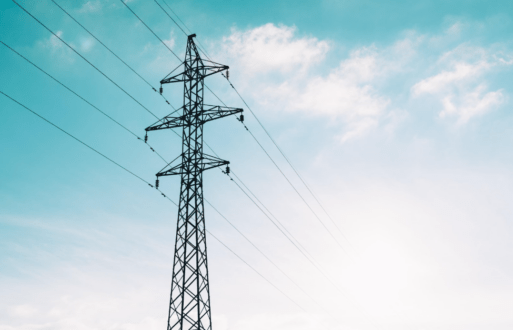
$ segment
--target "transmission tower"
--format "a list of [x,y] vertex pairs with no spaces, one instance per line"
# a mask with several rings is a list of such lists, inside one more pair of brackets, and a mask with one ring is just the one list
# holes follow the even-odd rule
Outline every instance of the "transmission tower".
[[[212,330],[208,270],[202,173],[206,170],[224,165],[228,166],[229,162],[203,153],[203,126],[206,122],[243,112],[242,109],[208,105],[204,105],[204,79],[209,76],[226,70],[230,67],[201,58],[193,39],[197,35],[193,34],[188,36],[185,61],[161,81],[160,93],[164,84],[179,82],[184,82],[184,105],[178,110],[182,110],[182,116],[168,115],[146,129],[146,135],[150,131],[182,127],[182,154],[156,174],[157,178],[156,185],[158,189],[159,177],[171,175],[181,175],[181,183],[171,291],[167,330]],[[181,157],[181,163],[173,166],[173,162]],[[183,66],[183,72],[173,75],[172,74]]]

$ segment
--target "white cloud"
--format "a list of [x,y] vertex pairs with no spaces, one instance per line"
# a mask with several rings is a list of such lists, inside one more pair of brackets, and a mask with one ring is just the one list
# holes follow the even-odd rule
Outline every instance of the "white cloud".
[[307,80],[296,80],[288,81],[277,88],[270,88],[265,92],[281,102],[285,110],[292,111],[300,111],[314,115],[326,115],[335,120],[345,123],[344,133],[340,137],[340,141],[345,142],[353,138],[362,136],[370,130],[378,126],[378,118],[385,113],[390,101],[387,97],[379,94],[372,83],[380,73],[377,67],[378,55],[373,51],[362,49],[353,53],[349,59],[342,61],[339,67],[335,69],[325,77],[319,76],[312,77]]
[[269,23],[262,26],[246,31],[240,31],[234,28],[231,35],[223,39],[223,50],[230,58],[236,58],[242,70],[246,73],[259,73],[275,71],[284,72],[288,72],[295,69],[305,70],[315,63],[322,61],[330,47],[326,41],[320,41],[316,38],[297,38],[295,35],[297,31],[296,27],[279,26]]
[[175,45],[175,39],[173,35],[173,31],[171,31],[168,39],[163,40],[166,45],[170,48],[171,48],[172,50]]
[[[326,77],[318,76],[310,78],[304,89],[296,92],[289,102],[288,109],[293,110],[315,111],[317,113],[325,114],[335,117],[344,117],[349,120],[355,119],[361,117],[373,117],[382,113],[390,101],[377,93],[372,83],[380,73],[377,63],[379,61],[377,53],[372,50],[361,49],[354,52],[349,59],[342,61],[339,67],[331,71]],[[289,90],[289,95],[295,91]]]
[[78,11],[81,13],[97,12],[101,10],[102,8],[102,3],[98,0],[94,1],[87,1]]
[[[176,59],[160,42],[157,43],[153,42],[145,45],[142,50],[140,55],[147,56],[152,56],[147,62],[147,69],[152,72],[156,73],[160,76],[163,71],[169,70],[164,75],[178,66]],[[180,57],[176,50],[176,44],[174,35],[173,31],[170,31],[168,39],[162,39],[166,46],[173,50]]]
[[318,68],[325,58],[330,47],[329,42],[310,37],[297,36],[297,28],[267,24],[247,31],[232,30],[231,35],[223,39],[223,53],[221,57],[237,71],[251,76],[251,86],[247,89],[261,105],[277,108],[287,111],[298,111],[310,115],[325,115],[345,125],[347,130],[341,137],[341,141],[346,141],[353,137],[361,136],[379,123],[377,117],[382,115],[390,102],[388,98],[380,94],[373,84],[376,79],[380,78],[389,67],[375,47],[363,47],[351,52],[349,58],[341,61],[339,66],[330,70],[325,74],[320,74]]
[[34,316],[38,311],[36,307],[26,304],[22,304],[24,305],[17,305],[12,307],[11,310],[11,314],[17,317],[21,317],[25,318]]
[[440,118],[451,117],[457,117],[457,124],[463,124],[474,117],[489,112],[502,104],[505,99],[502,89],[489,92],[486,75],[492,72],[500,65],[509,65],[513,63],[491,50],[463,45],[441,55],[435,66],[440,72],[424,79],[415,84],[411,90],[413,97],[419,97],[425,95],[437,98],[443,107],[439,112]]
[[[355,48],[334,67],[328,67],[326,57],[333,43],[313,37],[299,36],[296,28],[269,24],[244,31],[233,29],[231,34],[223,39],[222,52],[216,56],[222,63],[229,63],[232,68],[232,77],[244,94],[252,96],[254,102],[267,109],[291,112],[299,112],[311,116],[324,116],[344,132],[338,135],[341,142],[363,136],[374,129],[381,128],[389,134],[403,121],[391,113],[402,113],[401,118],[406,118],[405,111],[413,105],[405,103],[405,99],[415,102],[425,102],[424,96],[440,103],[439,117],[455,117],[460,125],[499,106],[507,100],[504,89],[488,90],[489,83],[485,80],[498,66],[513,65],[513,60],[498,51],[474,46],[468,41],[462,42],[461,32],[465,24],[456,22],[439,35],[422,35],[413,30],[403,31],[403,37],[388,45],[383,46],[369,45]],[[245,79],[238,83],[237,74],[244,75]],[[417,109],[421,104],[413,104]]]
[[95,44],[95,40],[92,38],[82,38],[80,42],[80,50],[83,52],[87,52],[91,50],[94,46]]
[[472,117],[483,114],[497,107],[503,103],[505,99],[502,89],[491,92],[486,92],[487,87],[485,84],[481,84],[475,88],[475,89],[459,95],[447,95],[442,101],[444,109],[440,113],[440,117],[445,117],[455,115],[459,117],[458,122],[460,124],[464,124]]
[[[49,50],[52,57],[57,58],[63,63],[62,61],[69,63],[74,62],[74,58],[72,55],[72,51],[58,39],[63,37],[63,31],[59,31],[55,32],[56,36],[52,35],[50,38],[37,42],[39,47],[44,49]],[[74,45],[70,44],[72,47]]]

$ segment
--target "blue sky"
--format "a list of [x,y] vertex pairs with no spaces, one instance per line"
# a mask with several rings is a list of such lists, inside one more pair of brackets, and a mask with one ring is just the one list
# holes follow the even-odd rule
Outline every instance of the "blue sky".
[[[311,266],[224,174],[214,169],[205,174],[205,197],[309,294],[305,295],[265,259],[209,206],[205,206],[208,229],[308,312],[302,311],[211,237],[208,241],[214,329],[406,329],[511,329],[513,300],[512,228],[513,158],[512,68],[513,64],[513,3],[506,1],[366,1],[167,1],[216,61],[228,65],[232,82],[324,204],[344,236],[340,234],[247,110],[247,125],[342,245],[340,249],[238,121],[228,118],[207,124],[204,138],[269,209],[310,252],[341,291],[337,290]],[[167,313],[177,208],[155,191],[0,94],[0,297],[0,330],[67,329],[164,329]],[[151,183],[164,164],[147,146],[0,44],[0,90],[32,109]],[[155,119],[13,3],[7,0],[0,2],[0,39],[141,137]],[[118,1],[62,1],[57,2],[154,86],[180,62]],[[18,2],[157,116],[164,116],[173,111],[151,88],[95,41],[52,2]],[[132,0],[128,5],[182,58],[187,38],[152,0]],[[155,132],[148,141],[168,160],[180,152],[180,140],[168,132]],[[228,106],[247,108],[222,77],[212,77],[206,82]],[[161,187],[172,200],[178,200],[179,180],[171,177],[161,180]],[[165,95],[176,108],[182,105],[181,86],[165,86]],[[206,103],[220,103],[207,92]]]

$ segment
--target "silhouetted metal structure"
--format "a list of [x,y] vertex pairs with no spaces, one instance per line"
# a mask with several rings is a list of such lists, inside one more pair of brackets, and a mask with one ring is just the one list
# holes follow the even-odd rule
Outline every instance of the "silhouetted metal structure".
[[[195,44],[193,38],[197,35],[193,34],[188,36],[185,60],[181,65],[162,80],[161,84],[184,82],[184,103],[181,116],[167,116],[146,128],[146,132],[157,130],[182,127],[182,153],[175,160],[181,157],[181,163],[173,166],[173,161],[157,173],[157,189],[159,177],[170,175],[181,175],[181,183],[171,292],[167,329],[190,330],[208,330],[212,329],[211,316],[206,238],[202,174],[205,170],[229,164],[229,162],[207,154],[203,153],[203,126],[206,122],[242,112],[242,109],[208,105],[204,105],[204,81],[205,77],[227,70],[228,66],[202,59]],[[178,74],[172,75],[176,70],[183,66],[185,70]]]

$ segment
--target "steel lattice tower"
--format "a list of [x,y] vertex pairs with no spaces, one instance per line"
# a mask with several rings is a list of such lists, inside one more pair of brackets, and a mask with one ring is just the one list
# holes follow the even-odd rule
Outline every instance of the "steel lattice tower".
[[[185,60],[181,65],[161,81],[161,85],[169,83],[184,82],[184,103],[181,116],[167,116],[146,128],[146,132],[156,130],[182,127],[182,153],[175,160],[181,157],[181,163],[173,166],[173,161],[157,173],[157,189],[159,176],[181,175],[181,182],[171,292],[167,330],[212,330],[211,316],[206,237],[202,174],[205,170],[229,164],[229,162],[203,153],[203,126],[206,122],[242,112],[242,109],[208,105],[204,105],[204,81],[205,77],[227,70],[228,66],[202,59],[193,40],[196,34],[188,36]],[[171,76],[176,70],[183,66],[183,72]]]

